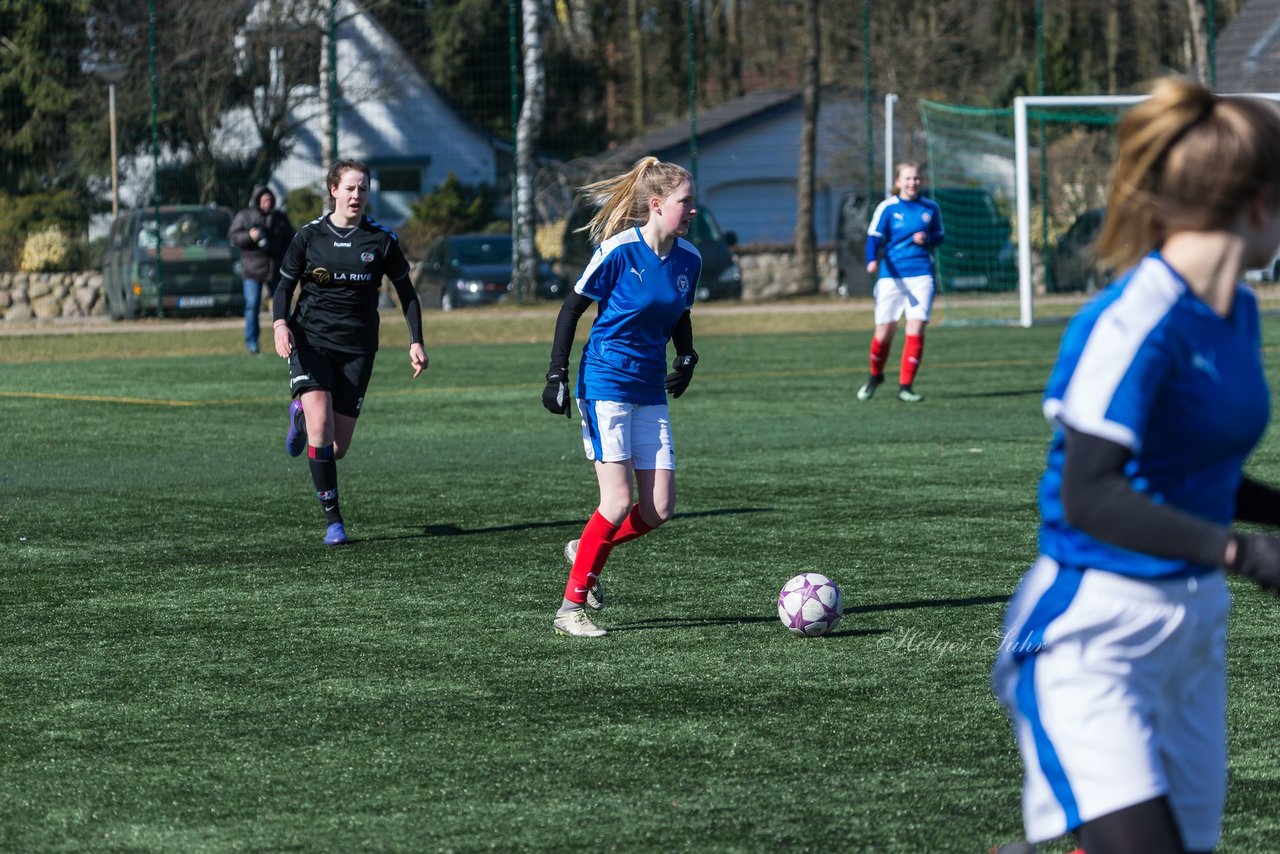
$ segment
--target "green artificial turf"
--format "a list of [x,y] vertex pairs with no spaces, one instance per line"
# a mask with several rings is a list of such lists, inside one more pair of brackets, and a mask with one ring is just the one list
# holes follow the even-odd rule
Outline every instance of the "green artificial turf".
[[[351,545],[328,550],[305,461],[284,456],[286,373],[279,358],[240,355],[234,329],[0,338],[0,561],[0,850],[94,850],[979,851],[1020,835],[1019,760],[1004,716],[987,687],[1003,603],[1035,552],[1035,491],[1048,434],[1038,403],[1061,328],[937,328],[930,332],[916,407],[895,401],[890,383],[871,403],[857,403],[870,325],[864,313],[785,323],[729,314],[699,324],[700,364],[688,394],[671,404],[679,462],[677,518],[661,530],[616,550],[607,569],[607,639],[556,637],[550,626],[568,572],[560,551],[580,530],[598,496],[576,422],[548,415],[538,403],[553,314],[516,317],[504,336],[499,312],[428,318],[428,331],[446,329],[426,376],[411,382],[398,319],[390,317],[363,418],[339,475]],[[1280,830],[1276,699],[1280,602],[1234,582],[1230,793],[1221,851],[1270,852]],[[822,571],[843,586],[847,615],[831,637],[798,640],[777,621],[774,600],[784,581],[799,571]],[[1280,446],[1273,434],[1256,455],[1250,471],[1280,483]],[[1267,318],[1266,340],[1280,341],[1280,322]]]

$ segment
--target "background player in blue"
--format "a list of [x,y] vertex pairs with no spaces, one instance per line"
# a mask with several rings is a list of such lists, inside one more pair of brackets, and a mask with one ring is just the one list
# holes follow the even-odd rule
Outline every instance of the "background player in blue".
[[870,376],[857,395],[859,400],[869,400],[884,380],[884,365],[888,358],[898,321],[905,315],[907,322],[906,335],[900,369],[898,398],[905,402],[919,402],[923,397],[913,390],[913,382],[922,357],[925,327],[930,317],[935,287],[935,275],[931,250],[943,242],[944,232],[940,210],[932,200],[920,197],[921,177],[919,163],[904,161],[895,167],[894,195],[881,202],[873,213],[866,243],[867,273],[879,276],[874,291],[874,330],[870,348]]
[[[327,173],[330,212],[302,227],[286,251],[273,301],[274,344],[277,354],[289,360],[292,396],[285,450],[293,457],[308,449],[311,475],[326,521],[325,544],[344,545],[348,538],[339,505],[336,463],[349,449],[371,375],[379,340],[378,303],[383,275],[392,279],[410,332],[409,358],[415,379],[429,364],[424,348],[419,298],[410,281],[409,268],[395,235],[362,213],[369,194],[369,168],[358,161],[347,160],[336,163]],[[302,283],[297,304],[289,311],[295,285]]]
[[1186,79],[1158,81],[1149,99],[1130,110],[1119,127],[1119,152],[1097,253],[1124,276],[1080,311],[1065,332],[1045,396],[1044,410],[1055,426],[1040,490],[1040,555],[1009,604],[993,682],[1010,715],[1024,762],[1023,809],[1028,838],[1038,842],[1073,831],[1088,853],[1210,851],[1217,844],[1226,791],[1226,634],[1230,600],[1223,569],[1280,589],[1280,539],[1231,530],[1232,520],[1280,525],[1280,493],[1243,475],[1244,462],[1264,432],[1270,413],[1255,295],[1239,281],[1245,268],[1264,265],[1280,242],[1280,108],[1260,100],[1216,96]]
[[[588,617],[584,608],[603,609],[604,599],[598,578],[613,547],[650,531],[670,519],[675,505],[675,461],[666,394],[679,397],[689,385],[696,363],[690,314],[703,262],[695,246],[683,239],[696,212],[692,178],[685,168],[647,156],[625,174],[582,187],[580,193],[600,209],[585,229],[598,247],[558,315],[543,405],[553,413],[570,416],[569,358],[578,320],[594,300],[599,309],[581,357],[576,384],[586,457],[594,462],[601,502],[579,537],[564,549],[572,570],[553,626],[561,634],[591,638],[607,634]],[[676,354],[670,374],[665,367],[668,340],[674,345]]]

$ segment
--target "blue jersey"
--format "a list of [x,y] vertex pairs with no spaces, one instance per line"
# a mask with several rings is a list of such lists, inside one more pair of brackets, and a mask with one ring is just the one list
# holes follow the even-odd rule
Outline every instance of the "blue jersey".
[[[927,198],[904,200],[895,195],[884,200],[875,209],[870,223],[866,245],[866,260],[868,264],[877,259],[880,248],[884,248],[884,258],[879,270],[879,278],[903,278],[935,275],[931,249],[941,244],[945,238],[940,209],[935,202]],[[914,242],[914,235],[920,232],[927,234],[924,246]]]
[[666,349],[673,327],[684,312],[692,307],[703,260],[694,245],[677,237],[670,253],[662,259],[645,242],[638,228],[629,228],[600,244],[574,288],[576,292],[598,302],[599,310],[583,352],[578,373],[578,397],[587,400],[606,400],[648,405],[665,404]]
[[1061,499],[1064,440],[1062,426],[1123,445],[1133,452],[1125,473],[1133,489],[1158,502],[1224,526],[1232,522],[1244,461],[1264,434],[1270,412],[1269,392],[1263,370],[1258,310],[1254,292],[1240,285],[1229,317],[1223,319],[1197,298],[1158,254],[1153,254],[1088,305],[1068,324],[1046,392],[1043,411],[1058,427],[1049,447],[1047,468],[1040,485],[1040,551],[1066,566],[1097,568],[1136,577],[1176,576],[1216,569],[1130,551],[1099,541],[1066,524]]

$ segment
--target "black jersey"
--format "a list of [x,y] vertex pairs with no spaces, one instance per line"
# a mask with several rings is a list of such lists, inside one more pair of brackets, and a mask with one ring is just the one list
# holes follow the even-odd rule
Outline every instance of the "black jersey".
[[296,282],[301,282],[301,293],[288,320],[294,335],[316,348],[349,353],[372,353],[378,349],[380,287],[384,275],[391,279],[400,297],[415,342],[422,343],[418,300],[410,282],[410,269],[395,235],[365,215],[356,226],[339,230],[326,214],[302,227],[290,245],[281,264],[281,275],[272,309],[276,320],[285,318]]

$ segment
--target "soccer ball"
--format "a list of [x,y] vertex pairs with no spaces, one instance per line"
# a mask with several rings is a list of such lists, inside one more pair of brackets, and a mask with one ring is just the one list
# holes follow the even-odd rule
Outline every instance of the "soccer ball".
[[840,621],[843,611],[842,595],[839,587],[826,575],[810,572],[796,575],[785,584],[779,593],[777,604],[779,618],[789,631],[799,636],[821,636],[832,630]]

